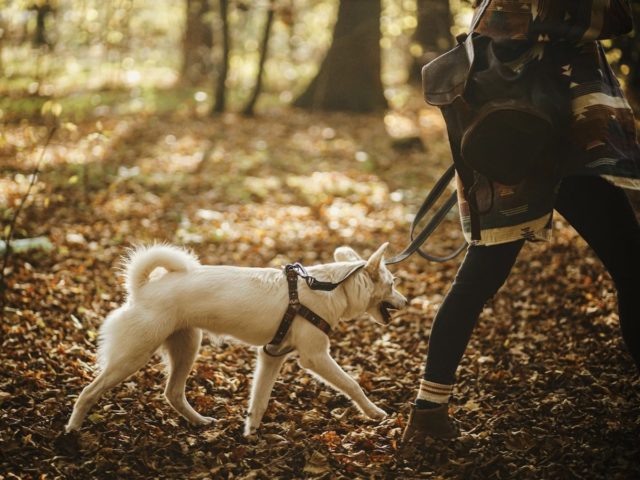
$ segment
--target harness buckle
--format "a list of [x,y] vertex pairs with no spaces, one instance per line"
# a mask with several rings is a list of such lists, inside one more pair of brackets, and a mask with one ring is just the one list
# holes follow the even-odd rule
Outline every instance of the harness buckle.
[[286,270],[286,274],[289,287],[289,305],[297,307],[299,305],[300,305],[297,288],[298,274],[294,265],[287,265]]

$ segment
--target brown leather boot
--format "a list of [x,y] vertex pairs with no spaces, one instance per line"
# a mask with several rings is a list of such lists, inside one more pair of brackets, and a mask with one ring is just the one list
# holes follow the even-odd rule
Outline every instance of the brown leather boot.
[[448,412],[448,405],[444,404],[438,407],[429,409],[418,409],[414,406],[410,413],[409,418],[401,439],[402,445],[406,445],[421,442],[426,437],[445,439],[450,439],[460,436],[460,431],[454,420],[449,417]]

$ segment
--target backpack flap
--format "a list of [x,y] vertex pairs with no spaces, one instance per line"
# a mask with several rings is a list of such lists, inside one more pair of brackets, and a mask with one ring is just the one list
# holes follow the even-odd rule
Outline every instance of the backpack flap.
[[425,100],[428,104],[440,107],[452,104],[456,98],[461,97],[464,93],[471,70],[474,58],[474,49],[471,35],[459,37],[459,43],[452,49],[428,63],[422,69],[422,84]]

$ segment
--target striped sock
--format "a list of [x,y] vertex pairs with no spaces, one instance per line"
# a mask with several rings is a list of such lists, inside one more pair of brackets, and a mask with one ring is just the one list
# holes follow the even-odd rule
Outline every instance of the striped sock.
[[[448,403],[453,389],[453,385],[440,384],[422,379],[417,397],[417,403],[425,402],[428,407],[428,403],[435,404],[444,404]],[[416,406],[420,408],[420,404]]]

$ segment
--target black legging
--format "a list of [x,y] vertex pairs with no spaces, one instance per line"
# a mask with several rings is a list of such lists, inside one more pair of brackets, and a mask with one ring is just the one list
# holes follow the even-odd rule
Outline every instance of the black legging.
[[[562,181],[556,201],[555,207],[587,242],[601,260],[613,279],[618,295],[618,306],[622,336],[639,370],[640,360],[640,227],[627,197],[623,190],[599,177],[578,176],[566,178]],[[470,246],[452,285],[435,317],[430,337],[424,379],[443,384],[453,384],[456,370],[471,336],[473,329],[486,301],[490,299],[504,283],[525,241],[521,240],[492,246]]]

